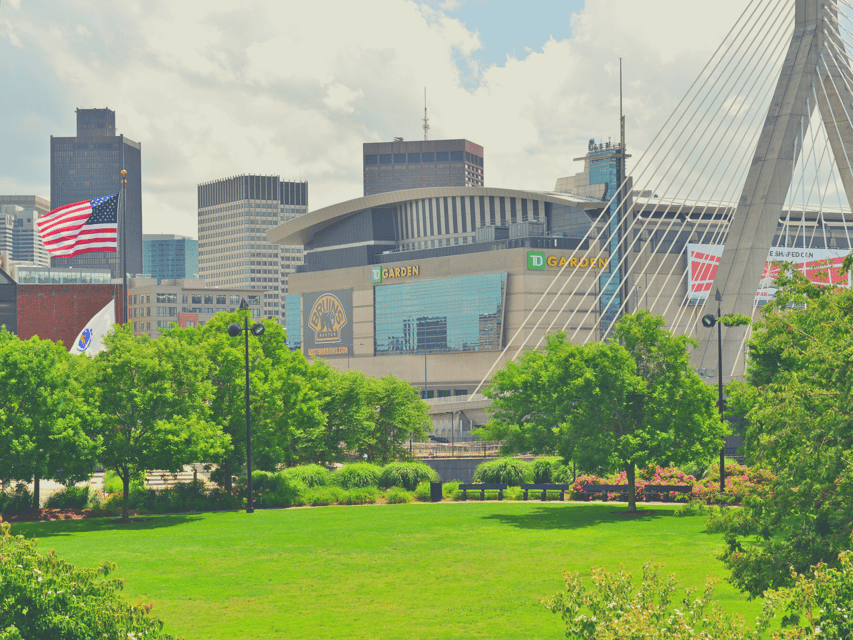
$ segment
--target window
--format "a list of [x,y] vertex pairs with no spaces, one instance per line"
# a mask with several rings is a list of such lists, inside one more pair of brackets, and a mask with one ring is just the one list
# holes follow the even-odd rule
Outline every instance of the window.
[[395,164],[405,163],[406,161],[406,154],[404,153],[396,153],[398,154],[394,154],[394,158],[393,159]]
[[435,160],[435,154],[431,152],[429,153],[423,153],[422,156],[422,161],[425,162],[434,162]]
[[167,294],[163,293],[157,293],[156,296],[156,302],[159,303],[166,303],[167,301]]
[[364,164],[367,165],[376,165],[378,162],[378,156],[375,154],[364,155]]
[[410,163],[419,163],[420,161],[420,154],[418,153],[409,153],[407,159],[409,164]]
[[248,304],[251,305],[260,305],[260,297],[256,295],[254,296],[249,296],[248,299]]
[[226,296],[224,295],[217,295],[216,298],[216,304],[219,305],[225,305],[226,303]]
[[[232,305],[238,305],[240,302],[240,297],[237,295],[231,295],[229,298],[231,306]],[[201,302],[200,299],[199,302]]]
[[385,164],[391,164],[392,160],[392,154],[380,154],[379,157],[379,163],[384,165]]
[[213,295],[205,295],[204,298],[204,304],[211,304],[212,306],[214,297]]
[[198,294],[193,294],[192,297],[192,304],[201,304],[202,302],[202,296]]
[[167,294],[167,301],[168,303],[177,304],[177,294]]
[[450,159],[448,158],[449,154],[449,153],[445,151],[443,152],[436,152],[436,162],[446,162]]
[[188,302],[188,295],[184,294],[182,296],[182,304],[187,304]]

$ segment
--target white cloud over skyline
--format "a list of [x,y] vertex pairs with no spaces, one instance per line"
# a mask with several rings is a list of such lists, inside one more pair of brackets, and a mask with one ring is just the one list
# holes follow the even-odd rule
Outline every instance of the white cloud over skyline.
[[[94,0],[48,3],[25,0],[0,5],[0,72],[4,80],[0,153],[0,192],[49,196],[49,135],[75,135],[75,108],[108,107],[116,111],[118,131],[143,144],[143,231],[196,236],[196,184],[241,173],[279,174],[284,179],[308,180],[311,210],[362,195],[361,143],[422,136],[423,90],[427,87],[431,138],[467,138],[484,146],[486,186],[551,190],[557,178],[581,169],[572,159],[584,155],[587,139],[618,136],[618,64],[623,57],[628,146],[635,157],[645,148],[744,7],[741,0],[686,4],[683,0],[588,0],[569,25],[555,25],[554,32],[571,35],[527,44],[524,56],[482,68],[475,55],[483,46],[477,25],[465,24],[453,14],[454,6],[401,0],[371,0],[367,3],[332,1],[313,3],[133,0],[117,6]],[[501,18],[509,30],[525,20],[518,9]]]

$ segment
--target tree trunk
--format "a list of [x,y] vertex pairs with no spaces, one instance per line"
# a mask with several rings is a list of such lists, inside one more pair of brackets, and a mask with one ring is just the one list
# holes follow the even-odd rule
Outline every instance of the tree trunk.
[[32,507],[35,511],[40,508],[40,478],[35,474],[33,481],[33,499]]
[[628,507],[629,512],[636,513],[637,509],[636,504],[635,477],[635,465],[633,462],[629,462],[626,466],[626,476],[628,484]]
[[127,469],[122,476],[123,484],[123,500],[122,521],[126,522],[129,521],[129,501],[130,479],[130,473]]

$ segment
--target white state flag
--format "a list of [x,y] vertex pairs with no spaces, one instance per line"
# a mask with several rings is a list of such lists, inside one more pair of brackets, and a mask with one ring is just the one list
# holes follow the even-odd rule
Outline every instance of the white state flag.
[[111,330],[112,326],[115,322],[115,303],[112,299],[108,304],[91,319],[77,337],[73,345],[69,350],[71,354],[85,354],[93,356],[104,349],[103,340],[104,336]]

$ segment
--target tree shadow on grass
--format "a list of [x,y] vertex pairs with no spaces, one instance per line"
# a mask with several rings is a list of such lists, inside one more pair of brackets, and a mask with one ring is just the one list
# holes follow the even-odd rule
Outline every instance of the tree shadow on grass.
[[512,527],[537,530],[570,529],[578,529],[610,524],[616,525],[639,521],[647,522],[674,515],[674,509],[648,509],[638,504],[638,514],[627,513],[627,503],[609,503],[592,505],[577,505],[569,504],[551,507],[540,506],[521,513],[495,513],[481,516],[485,520],[493,520]]
[[177,526],[196,521],[202,518],[202,514],[174,514],[170,515],[155,515],[135,516],[130,523],[122,523],[120,518],[111,517],[41,522],[32,522],[12,523],[11,534],[34,538],[44,539],[53,537],[66,536],[82,533],[106,531],[121,531],[126,532],[151,530]]

